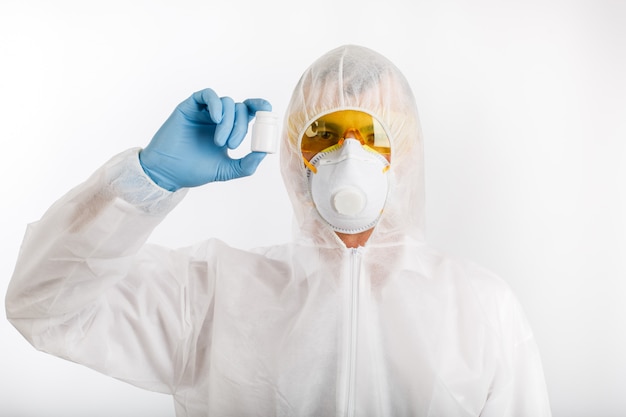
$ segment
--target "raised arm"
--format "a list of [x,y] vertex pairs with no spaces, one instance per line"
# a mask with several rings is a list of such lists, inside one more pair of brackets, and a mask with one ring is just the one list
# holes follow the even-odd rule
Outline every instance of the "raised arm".
[[240,159],[231,159],[226,150],[238,147],[256,110],[269,108],[269,102],[257,98],[236,104],[230,98],[219,98],[209,89],[194,94],[178,106],[144,150],[132,149],[115,156],[88,179],[65,195],[50,208],[39,221],[28,226],[6,298],[7,318],[36,348],[91,367],[109,375],[155,391],[171,392],[178,383],[188,357],[188,349],[199,332],[189,317],[192,302],[194,314],[210,309],[212,291],[206,267],[200,268],[191,251],[169,249],[145,244],[152,231],[184,196],[186,188],[214,181],[232,179],[252,174],[265,154],[255,152]]

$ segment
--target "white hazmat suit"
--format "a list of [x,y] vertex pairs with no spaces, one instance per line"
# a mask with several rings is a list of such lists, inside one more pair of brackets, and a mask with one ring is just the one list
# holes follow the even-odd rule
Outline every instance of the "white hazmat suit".
[[[363,47],[343,46],[327,53],[306,70],[296,87],[286,115],[281,150],[282,174],[295,211],[295,231],[292,243],[247,251],[232,248],[216,238],[177,251],[145,243],[152,231],[185,195],[185,190],[170,192],[155,185],[140,167],[137,148],[119,154],[52,206],[39,221],[28,227],[6,300],[7,316],[16,328],[38,349],[78,363],[143,388],[173,395],[177,417],[226,416],[527,417],[551,416],[541,363],[534,337],[518,302],[504,281],[474,264],[453,259],[430,248],[423,240],[424,212],[423,146],[415,102],[408,84],[396,67],[381,55]],[[360,109],[373,115],[387,127],[391,143],[390,191],[381,217],[365,247],[347,248],[312,205],[299,143],[305,128],[320,114],[343,109]]]

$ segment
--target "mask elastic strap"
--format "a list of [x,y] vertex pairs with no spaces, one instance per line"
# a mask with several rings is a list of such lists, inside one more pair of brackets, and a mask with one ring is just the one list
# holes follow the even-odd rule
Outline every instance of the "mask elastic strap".
[[303,161],[306,167],[312,171],[315,175],[317,172],[317,168],[310,163],[303,155],[302,157]]

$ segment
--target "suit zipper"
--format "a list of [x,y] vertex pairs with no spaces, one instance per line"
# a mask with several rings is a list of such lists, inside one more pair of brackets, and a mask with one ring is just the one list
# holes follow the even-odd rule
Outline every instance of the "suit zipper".
[[346,328],[348,332],[345,336],[346,345],[345,350],[346,354],[345,373],[344,406],[341,415],[348,417],[353,417],[355,413],[356,403],[357,352],[358,344],[359,308],[360,273],[361,261],[361,252],[360,248],[352,248],[350,254],[350,264],[349,293],[348,304],[346,314],[346,320],[349,322]]

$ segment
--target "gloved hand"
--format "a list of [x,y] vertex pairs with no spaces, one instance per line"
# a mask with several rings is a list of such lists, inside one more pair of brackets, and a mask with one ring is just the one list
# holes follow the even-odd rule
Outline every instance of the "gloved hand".
[[266,154],[262,152],[253,152],[240,159],[233,159],[228,154],[228,149],[235,149],[241,144],[247,132],[249,123],[258,110],[271,111],[271,104],[263,99],[249,99],[237,104],[229,97],[220,97],[211,89],[205,89],[195,93],[178,105],[171,115],[156,133],[149,144],[139,154],[139,160],[144,170],[156,184],[170,191],[175,191],[183,187],[193,187],[216,181],[225,181],[253,174]]

